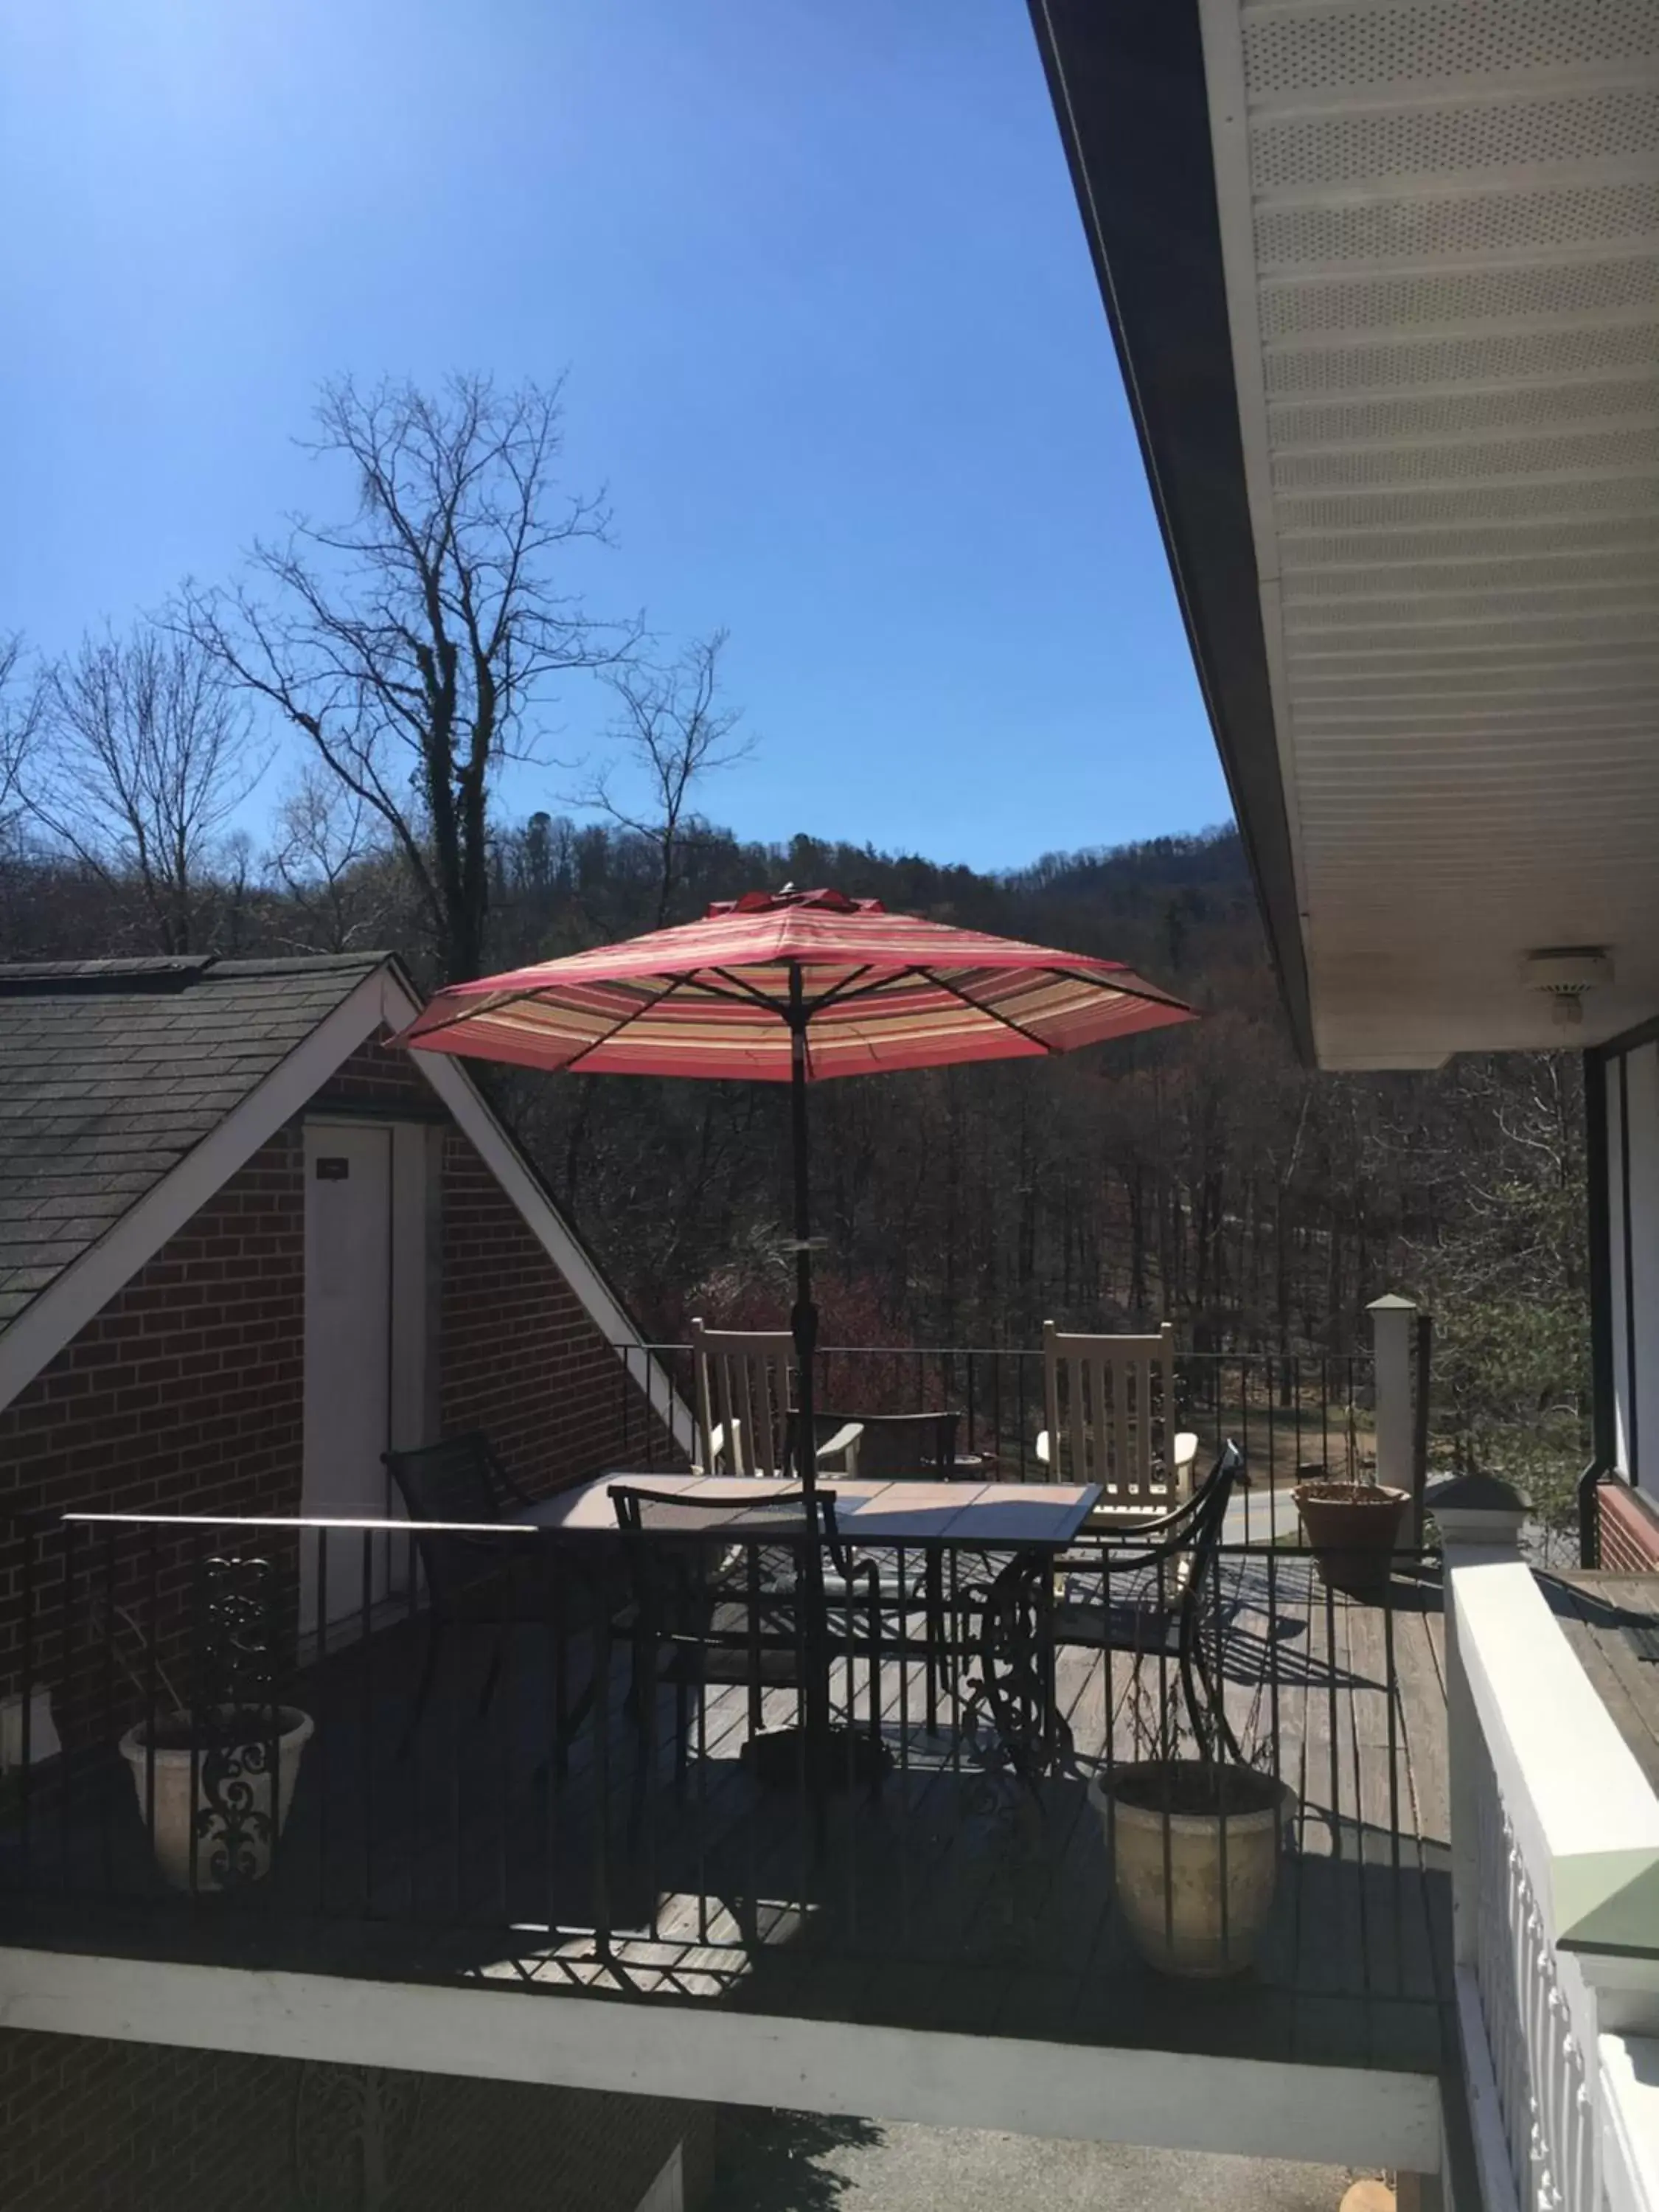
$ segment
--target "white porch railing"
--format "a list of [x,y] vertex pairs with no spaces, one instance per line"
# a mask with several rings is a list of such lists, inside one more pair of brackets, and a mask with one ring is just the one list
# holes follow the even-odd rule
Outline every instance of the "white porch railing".
[[1483,2212],[1659,2212],[1659,2046],[1646,2040],[1659,2027],[1659,1802],[1510,1540],[1474,1547],[1446,1515],[1448,1696],[1457,2009]]

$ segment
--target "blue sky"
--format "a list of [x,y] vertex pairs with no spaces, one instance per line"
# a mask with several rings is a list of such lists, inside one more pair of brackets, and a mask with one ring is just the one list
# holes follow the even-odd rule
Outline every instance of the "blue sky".
[[[1034,45],[1021,0],[0,0],[0,282],[9,309],[0,382],[9,528],[0,564],[0,629],[21,626],[43,651],[162,599],[181,576],[230,577],[248,540],[296,506],[336,514],[349,498],[293,447],[319,378],[339,371],[435,380],[452,366],[544,379],[567,369],[567,477],[610,486],[617,540],[588,579],[598,609],[644,609],[665,636],[729,628],[731,686],[762,750],[707,790],[708,811],[750,836],[809,830],[987,866],[1215,822],[1227,811]],[[573,684],[554,714],[557,749],[580,751],[601,719],[598,697]],[[516,777],[513,805],[556,805],[571,777]]]

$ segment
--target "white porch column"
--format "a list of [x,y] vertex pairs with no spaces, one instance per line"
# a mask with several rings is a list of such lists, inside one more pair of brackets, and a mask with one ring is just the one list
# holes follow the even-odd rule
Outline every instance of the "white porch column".
[[1414,1438],[1412,1343],[1418,1308],[1412,1300],[1389,1293],[1369,1304],[1373,1339],[1376,1410],[1376,1478],[1379,1484],[1401,1489],[1414,1498],[1405,1523],[1407,1543],[1415,1546],[1422,1540],[1421,1517],[1414,1496]]

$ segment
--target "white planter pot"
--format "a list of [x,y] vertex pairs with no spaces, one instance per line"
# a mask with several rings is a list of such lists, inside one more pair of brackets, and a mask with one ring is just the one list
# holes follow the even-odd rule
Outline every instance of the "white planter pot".
[[271,1738],[256,1727],[227,1735],[204,1723],[198,1746],[191,1748],[189,1720],[161,1724],[153,1753],[149,1747],[149,1723],[140,1723],[122,1736],[118,1747],[132,1774],[141,1820],[150,1825],[150,1767],[154,1768],[154,1816],[150,1839],[158,1867],[168,1884],[183,1890],[216,1891],[260,1878],[268,1871],[276,1842],[287,1820],[302,1749],[314,1730],[312,1717],[296,1707],[277,1706],[276,1774],[270,1773]]
[[[1242,1766],[1208,1770],[1194,1759],[1121,1767],[1091,1778],[1087,1791],[1112,1854],[1116,1893],[1133,1938],[1147,1962],[1172,1975],[1212,1978],[1238,1972],[1249,1966],[1273,1904],[1283,1830],[1295,1797],[1286,1784]],[[1207,1800],[1212,1809],[1180,1809]],[[1219,1783],[1225,1810],[1214,1808]]]

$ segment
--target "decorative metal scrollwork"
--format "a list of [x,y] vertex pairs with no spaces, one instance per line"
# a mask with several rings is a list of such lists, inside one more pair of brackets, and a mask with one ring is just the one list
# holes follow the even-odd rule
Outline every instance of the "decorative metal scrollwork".
[[1052,1695],[1051,1640],[1042,1635],[1043,1583],[1050,1565],[1046,1556],[1017,1555],[992,1581],[965,1594],[981,1614],[981,1625],[963,1709],[963,1730],[977,1765],[967,1785],[964,1810],[988,1826],[1000,1875],[995,1889],[1007,1935],[1016,1944],[1042,1911],[1050,1881],[1042,1780],[1051,1769],[1073,1755],[1072,1734]]
[[279,1583],[270,1560],[215,1558],[204,1561],[199,1587],[195,1674],[203,1745],[195,1826],[203,1874],[214,1888],[228,1888],[259,1879],[270,1866],[276,1831],[281,1765],[276,1742],[282,1729],[282,1710],[276,1704]]
[[988,1585],[969,1593],[981,1610],[981,1627],[964,1708],[963,1728],[983,1767],[992,1771],[1007,1771],[1033,1793],[1044,1772],[1072,1758],[1073,1746],[1069,1728],[1054,1701],[1052,1681],[1052,1638],[1042,1635],[1043,1577],[1050,1569],[1047,1555],[1019,1554]]

